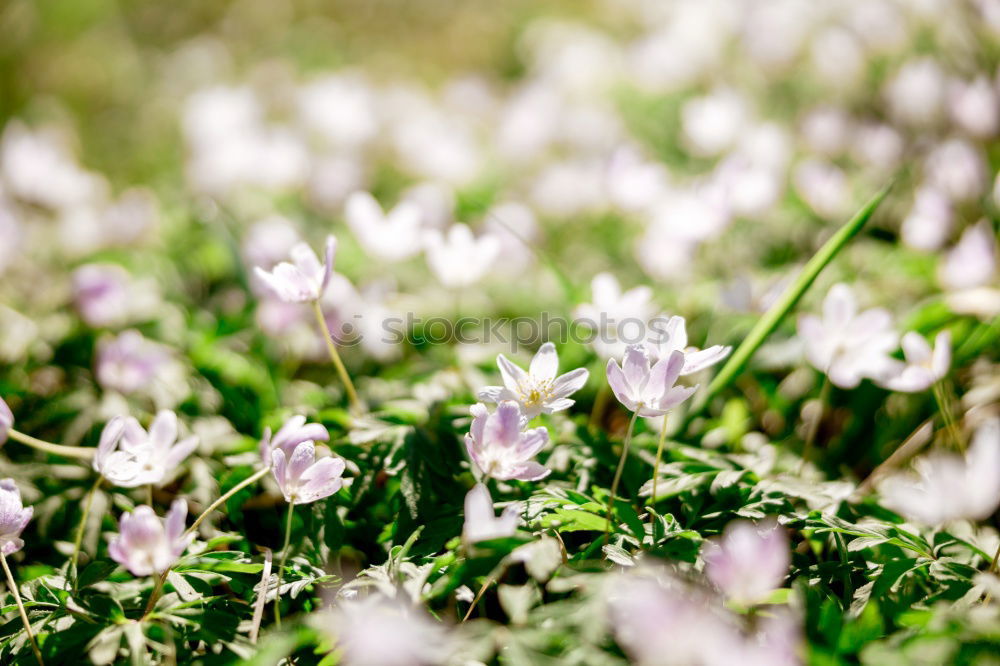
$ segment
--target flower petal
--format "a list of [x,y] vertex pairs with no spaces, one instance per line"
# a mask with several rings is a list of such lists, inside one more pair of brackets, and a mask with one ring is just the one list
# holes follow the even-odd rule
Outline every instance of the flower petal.
[[550,342],[546,342],[539,349],[532,359],[529,368],[530,377],[537,382],[544,381],[550,381],[554,379],[558,371],[558,355],[554,344]]

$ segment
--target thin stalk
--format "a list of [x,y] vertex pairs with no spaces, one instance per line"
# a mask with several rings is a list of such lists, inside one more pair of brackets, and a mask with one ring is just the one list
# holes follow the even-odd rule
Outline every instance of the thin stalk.
[[40,666],[44,666],[44,661],[34,636],[15,580],[7,562],[6,556],[0,549],[0,561],[7,579],[8,585],[14,597],[26,633],[32,648],[34,655]]
[[71,559],[71,569],[74,573],[74,587],[75,585],[75,574],[86,526],[88,521],[94,498],[103,481],[103,476],[99,475],[88,492],[84,505],[83,515],[75,537],[74,546],[74,550]]
[[945,429],[948,433],[958,451],[964,452],[965,447],[954,420],[950,402],[940,381],[936,381],[933,386],[933,393],[943,420]]
[[239,483],[217,499],[205,509],[185,532],[185,536],[193,533],[206,518],[216,509],[241,490],[262,478],[272,469],[268,466],[263,468]]
[[[1000,546],[998,546],[997,550],[988,569],[987,568],[987,573],[992,574],[996,573],[998,568],[998,562],[1000,562]],[[991,595],[987,593],[983,601],[984,605],[989,603],[991,599]]]
[[809,423],[803,448],[800,466],[800,473],[811,457],[815,439],[817,435],[826,407],[831,389],[831,384],[828,374],[824,373],[823,383],[817,400],[818,404],[817,414]]
[[81,447],[60,445],[41,440],[11,428],[7,433],[9,438],[36,449],[40,451],[64,457],[83,459],[88,459],[93,457],[96,449],[93,447]]
[[468,620],[484,594],[488,588],[490,586],[495,582],[496,576],[492,573],[491,573],[480,588],[470,605],[466,613],[463,617],[461,621],[463,623]]
[[277,574],[277,583],[275,595],[275,624],[278,629],[281,629],[280,606],[280,599],[281,587],[284,569],[287,559],[289,548],[294,507],[293,503],[289,502],[285,528],[285,537]]
[[153,504],[153,484],[146,484],[146,495],[147,505],[152,508]]
[[594,428],[598,427],[601,418],[605,410],[610,395],[608,385],[604,382],[600,382],[598,390],[589,419],[589,425]]
[[[663,449],[665,444],[668,416],[664,414],[661,427],[657,451],[654,466],[652,489],[649,506],[654,507],[656,502],[659,470],[662,458]],[[650,524],[652,528],[655,524],[654,512],[650,512]],[[655,529],[651,535],[655,542]]]
[[797,278],[761,318],[712,381],[699,402],[688,415],[688,422],[707,407],[712,398],[732,383],[757,350],[781,323],[813,283],[820,273],[864,226],[884,199],[892,185],[891,182],[873,197],[813,255]]
[[329,354],[342,383],[347,391],[349,399],[353,409],[359,413],[363,411],[362,405],[349,375],[338,353],[330,331],[323,315],[321,306],[318,300],[312,302],[315,316],[322,335],[326,344]]
[[162,591],[166,579],[169,572],[169,568],[158,577],[153,590],[149,598],[143,614],[142,619],[148,616],[152,611]]
[[608,501],[607,512],[607,517],[608,523],[606,528],[605,541],[606,545],[610,537],[611,527],[613,520],[614,503],[623,470],[628,454],[635,424],[642,406],[640,403],[637,407],[631,418],[620,458],[612,484]]

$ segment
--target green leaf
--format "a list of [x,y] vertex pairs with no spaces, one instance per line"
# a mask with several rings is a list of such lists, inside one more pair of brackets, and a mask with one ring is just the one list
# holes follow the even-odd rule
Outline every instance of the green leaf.
[[79,575],[78,584],[78,588],[84,588],[106,579],[118,566],[116,562],[98,560],[89,563]]

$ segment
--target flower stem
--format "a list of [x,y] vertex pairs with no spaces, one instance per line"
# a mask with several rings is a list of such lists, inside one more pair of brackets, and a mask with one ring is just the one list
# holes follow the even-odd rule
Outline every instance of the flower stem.
[[17,585],[7,562],[6,556],[0,549],[0,561],[7,579],[8,585],[13,595],[26,633],[32,648],[34,654],[40,666],[44,666],[44,661],[32,631]]
[[9,429],[8,434],[9,438],[36,449],[48,453],[64,457],[87,459],[92,458],[96,449],[92,447],[86,447],[68,446],[50,443],[36,438],[13,429]]
[[242,481],[221,496],[205,509],[185,532],[185,536],[193,533],[204,520],[216,509],[241,490],[262,478],[271,470],[268,465]]
[[628,454],[631,442],[634,427],[641,409],[643,405],[637,405],[636,409],[631,418],[620,458],[610,491],[607,509],[607,517],[608,523],[606,528],[605,541],[605,545],[609,541],[614,512],[614,503],[623,470]]
[[[652,485],[652,492],[649,504],[650,508],[654,507],[656,502],[659,470],[665,443],[668,415],[664,414],[661,427],[657,451],[654,466]],[[651,529],[654,525],[654,515],[650,511],[650,521]],[[651,533],[651,537],[655,543],[655,528]]]
[[362,405],[349,375],[338,353],[326,321],[324,317],[320,303],[317,300],[312,303],[317,322],[324,339],[332,361],[339,376],[346,390],[353,409],[359,413],[363,411]]
[[592,408],[589,420],[589,425],[594,428],[598,427],[608,401],[609,393],[607,385],[602,382],[599,387]]
[[80,524],[77,530],[74,543],[74,550],[71,559],[71,569],[74,573],[74,590],[76,583],[76,576],[75,574],[86,526],[88,521],[94,498],[103,481],[103,476],[99,475],[88,492],[85,502]]
[[[997,550],[987,571],[988,574],[993,574],[997,572],[998,566],[998,562],[1000,562],[1000,546],[999,544]],[[989,603],[991,599],[991,595],[987,593],[983,601],[984,606]]]
[[831,383],[828,374],[824,373],[824,378],[817,401],[818,405],[816,414],[809,422],[802,453],[799,470],[801,472],[812,456],[814,444],[826,407],[831,389]]
[[950,402],[940,381],[936,381],[933,386],[933,393],[943,420],[945,429],[948,433],[958,451],[964,452],[965,448],[964,443],[961,438],[953,417],[952,410]]
[[277,584],[275,594],[275,624],[278,629],[281,629],[280,606],[280,597],[283,574],[289,550],[292,521],[294,510],[294,504],[289,501],[285,529],[285,538],[277,574]]
[[159,597],[169,571],[169,568],[159,576],[152,592],[149,598],[143,614],[142,619],[148,616],[152,611]]

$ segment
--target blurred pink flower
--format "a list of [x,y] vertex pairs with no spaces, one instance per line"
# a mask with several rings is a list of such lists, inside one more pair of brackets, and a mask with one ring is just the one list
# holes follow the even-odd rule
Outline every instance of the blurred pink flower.
[[21,549],[25,545],[20,536],[33,514],[33,507],[23,507],[20,492],[12,478],[5,478],[0,481],[0,551],[5,555],[9,555]]
[[74,302],[83,320],[91,327],[115,326],[127,322],[129,307],[129,295],[128,291],[129,273],[120,266],[112,264],[87,264],[74,271],[73,280]]
[[146,576],[163,573],[173,566],[194,538],[194,533],[184,536],[187,505],[185,499],[178,499],[173,502],[164,520],[159,519],[151,507],[143,505],[138,507],[130,513],[123,514],[119,523],[119,534],[111,538],[108,549],[110,557],[130,571],[134,576]]
[[337,457],[326,457],[316,460],[314,443],[308,440],[299,443],[288,456],[282,448],[274,448],[271,453],[272,471],[285,500],[293,504],[307,504],[329,496],[339,491],[343,485],[342,474],[346,467],[344,459]]
[[401,261],[417,254],[421,248],[421,236],[423,217],[422,209],[415,203],[410,201],[402,201],[386,214],[376,199],[369,192],[357,191],[348,196],[345,208],[345,220],[367,254],[375,258],[389,262]]
[[455,224],[450,227],[446,234],[434,229],[423,232],[423,242],[428,265],[442,285],[449,288],[467,287],[479,281],[490,271],[500,251],[500,242],[493,234],[486,234],[476,239],[467,225]]
[[8,437],[8,431],[12,428],[14,421],[14,417],[12,411],[2,397],[0,397],[0,446],[2,446],[6,441]]
[[530,419],[542,413],[548,414],[567,409],[576,402],[568,397],[584,386],[590,374],[586,368],[578,368],[557,377],[558,367],[558,357],[554,343],[545,342],[533,358],[527,372],[507,359],[503,354],[498,355],[497,362],[504,386],[489,386],[480,390],[477,397],[484,402],[496,403],[506,400],[518,401],[525,417]]
[[467,493],[464,504],[465,514],[462,536],[465,543],[472,544],[480,541],[510,536],[515,533],[519,524],[518,509],[516,505],[508,505],[498,518],[495,514],[493,501],[487,488],[482,483],[478,483]]
[[790,562],[790,556],[788,540],[783,529],[777,525],[755,525],[747,521],[735,521],[727,524],[721,538],[707,541],[702,551],[707,577],[731,600],[747,606],[765,601],[772,591],[780,587],[788,573]]
[[128,330],[121,333],[116,337],[103,340],[98,343],[96,367],[96,378],[103,388],[118,391],[125,394],[133,393],[148,387],[154,380],[161,379],[164,369],[172,360],[170,349],[163,345],[146,339],[137,330]]
[[951,337],[949,331],[942,331],[936,336],[933,349],[922,336],[914,332],[907,332],[901,340],[906,362],[894,364],[895,370],[879,383],[892,391],[909,392],[918,392],[926,390],[948,373],[951,363]]
[[305,243],[296,244],[289,252],[293,263],[281,262],[268,272],[259,266],[255,270],[256,275],[269,287],[278,298],[288,303],[303,303],[316,301],[322,296],[331,280],[336,243],[336,239],[331,235],[326,238],[324,261],[322,265],[312,249]]
[[644,417],[653,417],[660,416],[687,399],[696,391],[697,387],[676,386],[675,383],[684,367],[685,357],[683,352],[675,350],[666,357],[652,363],[643,345],[630,345],[627,349],[621,366],[613,359],[609,360],[607,366],[607,376],[608,382],[618,400],[628,409]]
[[543,427],[522,431],[528,420],[522,413],[517,402],[505,401],[499,403],[494,413],[490,414],[485,405],[480,402],[470,408],[473,419],[469,432],[465,437],[466,448],[473,461],[483,474],[501,480],[512,480],[534,481],[546,477],[551,471],[532,459],[549,441],[548,431]]
[[951,290],[961,290],[982,286],[990,282],[996,271],[996,237],[988,220],[982,220],[966,229],[955,246],[949,251],[939,267],[938,276],[942,285]]

